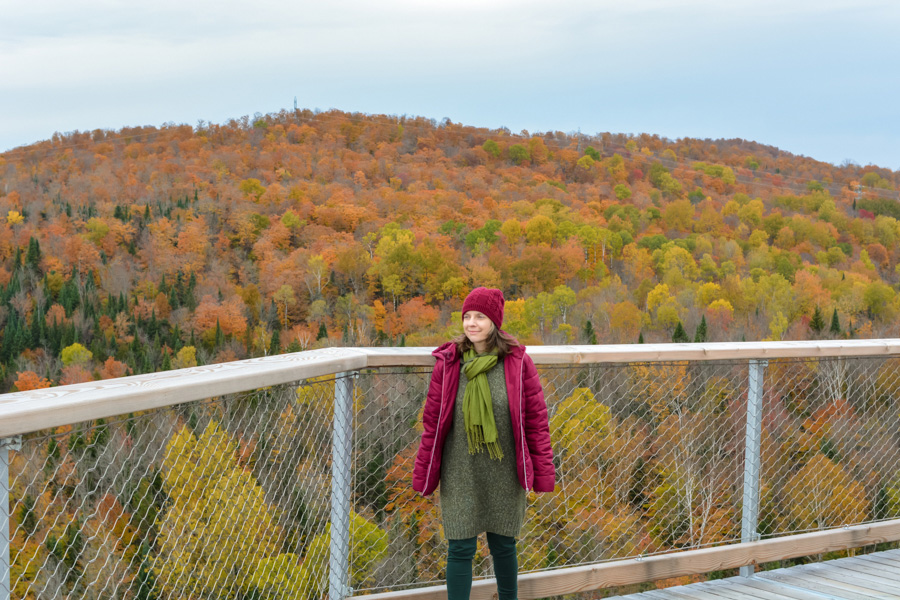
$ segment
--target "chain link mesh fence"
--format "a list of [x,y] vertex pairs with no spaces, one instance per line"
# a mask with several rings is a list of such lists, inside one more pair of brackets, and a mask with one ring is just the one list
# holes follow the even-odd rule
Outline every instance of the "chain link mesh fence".
[[[348,410],[352,413],[352,442],[346,462],[334,461],[335,377],[322,378],[26,435],[19,451],[10,451],[10,578],[13,598],[68,599],[323,598],[339,581],[351,586],[337,594],[364,594],[443,582],[446,555],[437,494],[423,499],[410,486],[429,368],[367,369],[353,376]],[[539,368],[548,404],[558,478],[557,493],[531,495],[519,546],[520,570],[534,571],[740,541],[749,371],[747,361],[557,365]],[[900,357],[768,361],[763,382],[758,531],[765,537],[900,517]],[[350,464],[349,493],[349,539],[332,526],[333,467]],[[491,575],[489,552],[481,539],[475,563],[476,576]],[[343,575],[329,582],[329,570]]]

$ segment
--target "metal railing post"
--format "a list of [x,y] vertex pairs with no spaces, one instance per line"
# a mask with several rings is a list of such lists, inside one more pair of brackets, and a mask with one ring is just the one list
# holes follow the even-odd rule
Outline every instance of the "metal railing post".
[[[751,542],[760,538],[757,531],[758,521],[760,489],[760,468],[761,460],[760,451],[764,371],[768,364],[767,360],[749,360],[749,383],[746,421],[742,516],[741,542]],[[751,577],[755,571],[754,565],[740,566],[740,576]]]
[[344,372],[336,375],[332,454],[331,526],[329,572],[329,600],[342,600],[352,594],[349,584],[350,518],[352,483],[352,425],[353,421],[352,406],[354,373]]
[[0,442],[0,600],[9,600],[11,596],[11,562],[10,557],[11,535],[10,504],[10,452],[21,448],[20,438],[2,438]]

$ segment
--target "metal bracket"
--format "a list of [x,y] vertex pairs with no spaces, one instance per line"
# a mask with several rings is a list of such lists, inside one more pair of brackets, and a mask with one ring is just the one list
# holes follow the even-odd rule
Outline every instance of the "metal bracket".
[[20,451],[22,446],[22,436],[14,436],[0,439],[0,448],[5,448],[8,450],[16,451]]

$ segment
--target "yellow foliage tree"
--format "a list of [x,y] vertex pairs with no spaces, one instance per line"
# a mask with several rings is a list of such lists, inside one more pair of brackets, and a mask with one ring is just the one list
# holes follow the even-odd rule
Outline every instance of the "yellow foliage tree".
[[194,346],[183,346],[178,352],[172,362],[172,367],[175,369],[185,368],[197,366],[196,349]]
[[24,218],[22,214],[14,210],[9,210],[7,217],[7,223],[12,226],[17,225],[23,222]]
[[157,554],[151,565],[160,589],[175,598],[229,598],[249,587],[258,562],[272,554],[274,549],[275,531],[264,493],[252,475],[237,464],[235,457],[237,446],[215,422],[210,422],[198,439],[187,427],[182,427],[167,444],[162,466],[163,485],[170,502],[158,523]]
[[863,484],[854,479],[836,463],[821,454],[817,454],[802,468],[790,478],[785,489],[784,508],[795,529],[818,529],[862,522],[866,519],[870,509]]
[[[612,508],[614,504],[626,502],[637,463],[645,448],[647,436],[633,417],[621,421],[613,416],[609,407],[595,399],[589,388],[576,388],[573,393],[558,405],[550,422],[551,435],[560,463],[560,481],[569,499],[583,506],[603,507]],[[593,485],[584,485],[589,480]]]
[[92,352],[79,343],[75,343],[61,350],[61,360],[65,366],[76,365],[84,365],[92,359]]
[[[328,567],[331,537],[331,526],[329,523],[325,532],[314,537],[301,564],[281,573],[273,569],[287,562],[285,555],[262,561],[257,569],[252,583],[261,591],[266,591],[276,598],[305,598],[312,600],[322,597],[328,590]],[[350,586],[360,586],[371,576],[373,569],[386,555],[388,538],[387,533],[355,512],[350,513]]]
[[558,404],[550,421],[551,436],[558,454],[562,470],[577,473],[582,471],[584,467],[597,461],[599,445],[595,443],[597,438],[603,438],[609,435],[609,427],[611,416],[610,408],[595,400],[589,388],[576,388],[570,396]]

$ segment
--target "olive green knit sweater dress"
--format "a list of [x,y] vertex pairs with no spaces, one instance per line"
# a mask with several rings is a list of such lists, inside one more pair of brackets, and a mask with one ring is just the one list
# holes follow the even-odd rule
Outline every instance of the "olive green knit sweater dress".
[[440,502],[445,539],[467,539],[486,532],[517,538],[524,520],[526,505],[526,494],[519,481],[516,471],[515,447],[503,363],[501,359],[487,374],[500,446],[504,455],[501,460],[491,460],[486,449],[476,454],[469,454],[462,407],[467,378],[461,373],[459,388],[455,403],[453,421],[445,442],[441,467]]

